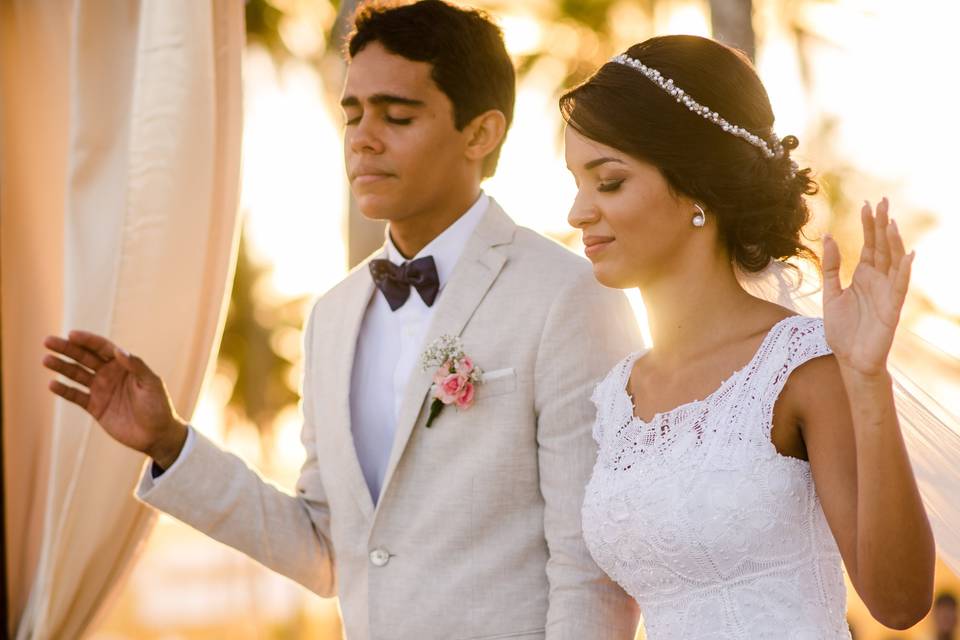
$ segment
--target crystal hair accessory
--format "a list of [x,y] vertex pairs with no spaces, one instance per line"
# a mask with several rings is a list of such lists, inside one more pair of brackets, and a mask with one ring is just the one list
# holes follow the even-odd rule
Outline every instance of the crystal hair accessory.
[[759,149],[768,159],[779,158],[784,155],[784,149],[775,136],[772,144],[743,128],[732,124],[723,118],[715,111],[699,103],[691,97],[682,89],[676,86],[673,80],[665,77],[658,71],[625,54],[620,54],[611,58],[611,62],[615,62],[632,68],[638,71],[688,109],[720,127],[725,131],[744,140]]

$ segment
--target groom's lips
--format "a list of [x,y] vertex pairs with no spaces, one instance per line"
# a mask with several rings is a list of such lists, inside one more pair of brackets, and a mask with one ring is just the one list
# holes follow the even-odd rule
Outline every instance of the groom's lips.
[[395,177],[394,174],[382,171],[370,169],[359,169],[351,174],[350,179],[351,183],[361,185],[375,183],[391,177]]
[[614,237],[596,236],[583,236],[583,243],[585,247],[585,255],[590,257],[599,253],[608,247],[615,239]]

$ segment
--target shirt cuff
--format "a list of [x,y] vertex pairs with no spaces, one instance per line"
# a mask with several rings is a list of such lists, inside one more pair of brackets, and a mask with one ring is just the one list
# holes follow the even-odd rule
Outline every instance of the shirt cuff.
[[188,425],[187,435],[183,446],[178,456],[168,469],[164,469],[157,464],[156,461],[151,460],[150,471],[150,479],[154,483],[159,482],[164,474],[172,472],[180,465],[181,461],[187,457],[193,446],[195,438],[193,427]]

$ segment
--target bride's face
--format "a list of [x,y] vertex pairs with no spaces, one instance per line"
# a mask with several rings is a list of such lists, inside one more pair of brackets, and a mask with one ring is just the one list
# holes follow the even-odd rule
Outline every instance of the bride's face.
[[565,152],[567,166],[575,178],[578,193],[568,217],[569,224],[583,232],[586,256],[592,261],[596,280],[609,287],[630,288],[643,285],[670,269],[695,230],[691,223],[695,211],[692,201],[674,193],[661,173],[655,166],[585,137],[568,125],[565,134]]

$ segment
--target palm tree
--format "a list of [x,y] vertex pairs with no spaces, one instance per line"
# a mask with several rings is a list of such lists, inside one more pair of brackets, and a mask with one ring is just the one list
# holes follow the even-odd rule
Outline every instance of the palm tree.
[[714,38],[743,51],[751,60],[755,60],[755,34],[753,24],[753,11],[752,0],[710,0],[711,25]]

